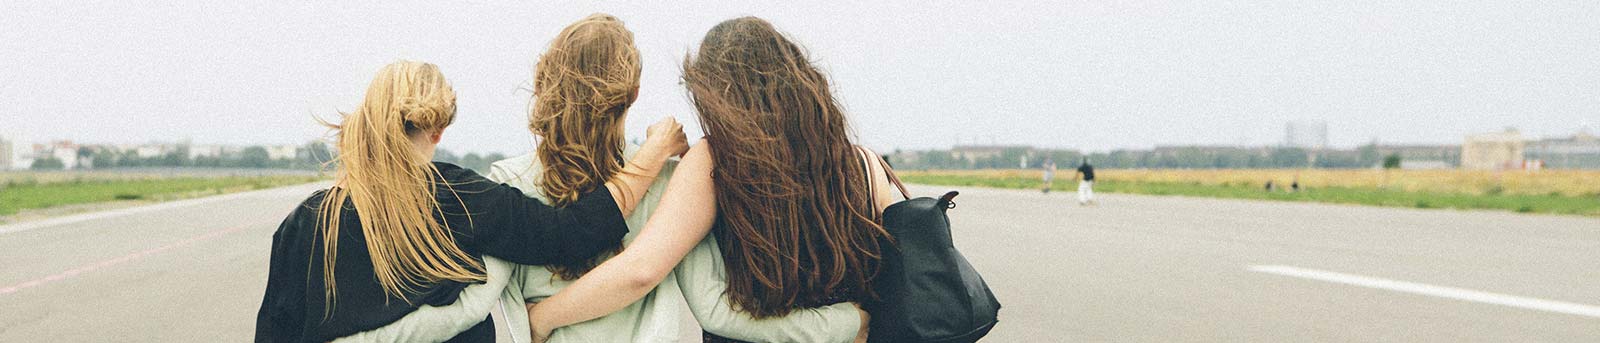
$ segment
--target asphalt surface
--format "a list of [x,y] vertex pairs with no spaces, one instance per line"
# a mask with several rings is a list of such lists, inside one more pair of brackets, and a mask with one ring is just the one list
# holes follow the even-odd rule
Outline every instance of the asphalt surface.
[[[1100,206],[1079,207],[1070,194],[961,188],[962,193],[951,213],[958,246],[984,275],[1004,305],[1000,323],[986,342],[1133,341],[1600,341],[1600,219],[1596,218],[1126,195],[1101,195]],[[318,185],[307,185],[0,226],[0,342],[204,342],[249,340],[264,284],[270,236],[287,211]],[[915,186],[914,194],[931,195],[948,187]]]

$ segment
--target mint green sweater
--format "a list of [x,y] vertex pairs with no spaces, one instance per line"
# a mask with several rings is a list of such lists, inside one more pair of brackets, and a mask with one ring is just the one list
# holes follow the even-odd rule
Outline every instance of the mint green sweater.
[[[848,342],[854,339],[860,324],[860,317],[853,305],[843,304],[794,311],[788,316],[758,320],[734,309],[725,294],[727,278],[717,241],[708,234],[654,290],[636,302],[607,316],[557,329],[552,333],[549,342],[678,342],[682,336],[699,334],[681,332],[684,309],[688,310],[704,329],[724,337],[755,342]],[[485,256],[488,282],[467,287],[455,304],[441,307],[424,306],[396,322],[381,328],[342,338],[335,342],[436,342],[445,340],[493,315],[499,342],[529,342],[531,336],[524,303],[538,301],[555,294],[572,282],[554,276],[546,267],[519,265]],[[537,181],[542,169],[534,155],[528,154],[496,162],[487,176],[490,180],[509,184],[538,199],[545,200]],[[624,238],[624,244],[631,243],[655,209],[676,165],[670,161],[664,167],[638,206],[626,220],[631,231]],[[631,157],[638,147],[630,146],[624,154]]]

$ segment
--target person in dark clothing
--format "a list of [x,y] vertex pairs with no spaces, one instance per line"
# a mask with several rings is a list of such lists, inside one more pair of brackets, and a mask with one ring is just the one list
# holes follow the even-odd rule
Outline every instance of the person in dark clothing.
[[[605,187],[591,190],[563,208],[554,208],[524,196],[520,190],[485,179],[472,171],[447,163],[429,162],[443,131],[455,117],[455,95],[435,65],[403,60],[386,66],[373,80],[362,105],[337,126],[340,168],[332,188],[315,192],[290,213],[273,236],[266,291],[256,318],[256,342],[322,342],[383,326],[425,305],[439,306],[454,303],[465,285],[485,281],[481,256],[489,255],[524,264],[572,263],[585,260],[618,243],[628,229],[624,221],[667,158],[688,149],[680,126],[669,119],[651,127],[644,148]],[[494,325],[487,319],[450,340],[458,342],[493,342]]]
[[1095,172],[1093,167],[1085,157],[1081,164],[1077,169],[1077,174],[1081,177],[1078,188],[1078,202],[1082,205],[1096,203],[1094,197],[1092,188],[1095,178]]

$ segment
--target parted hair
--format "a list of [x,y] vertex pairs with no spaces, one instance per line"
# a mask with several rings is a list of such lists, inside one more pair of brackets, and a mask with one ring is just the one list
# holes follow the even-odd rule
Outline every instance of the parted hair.
[[[581,194],[603,186],[604,182],[624,169],[625,113],[636,99],[642,67],[639,53],[634,44],[632,33],[615,17],[604,14],[593,14],[564,28],[539,58],[534,73],[534,96],[529,117],[529,130],[540,138],[535,152],[543,167],[538,184],[553,206],[562,206],[576,201]],[[551,265],[550,270],[566,280],[575,279],[594,267],[599,261],[593,259],[579,263]]]
[[747,17],[720,22],[706,34],[697,53],[685,58],[683,78],[708,141],[715,166],[712,173],[718,212],[713,228],[723,253],[728,277],[728,296],[738,309],[759,318],[785,315],[797,307],[822,305],[838,299],[867,300],[876,296],[870,291],[888,235],[874,206],[863,156],[851,141],[845,117],[829,89],[827,78],[811,64],[803,50],[761,18]]
[[[328,300],[336,299],[334,270],[341,216],[348,202],[356,212],[377,280],[386,293],[409,302],[407,294],[419,287],[443,281],[475,282],[486,279],[481,263],[460,249],[446,224],[435,220],[435,214],[442,213],[437,198],[439,171],[412,143],[412,135],[436,132],[451,124],[456,113],[455,93],[438,68],[433,64],[400,60],[383,67],[373,79],[359,108],[344,114],[340,124],[329,124],[337,133],[338,154],[334,162],[339,166],[334,186],[325,193],[318,211],[323,245],[323,270]],[[334,304],[330,303],[325,309],[331,313]]]

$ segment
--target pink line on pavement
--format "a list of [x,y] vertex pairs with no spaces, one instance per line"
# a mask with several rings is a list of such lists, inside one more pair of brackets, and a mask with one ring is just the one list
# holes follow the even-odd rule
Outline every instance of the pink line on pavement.
[[209,232],[166,245],[132,253],[119,257],[84,265],[55,274],[9,286],[0,289],[0,295],[4,295],[17,292],[21,290],[38,286],[70,278],[78,275],[85,274],[104,268],[146,257],[169,250],[175,249],[235,232],[241,231],[243,227],[233,228]]

